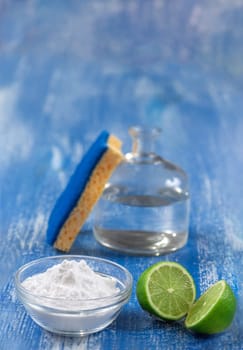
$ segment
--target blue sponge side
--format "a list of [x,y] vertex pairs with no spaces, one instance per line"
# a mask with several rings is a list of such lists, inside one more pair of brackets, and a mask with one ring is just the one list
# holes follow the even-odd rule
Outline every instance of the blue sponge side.
[[46,237],[47,242],[52,245],[55,241],[61,228],[80,197],[88,181],[91,174],[97,163],[108,148],[107,141],[109,137],[109,133],[106,131],[102,131],[98,137],[85,154],[81,161],[76,168],[68,183],[66,187],[58,199],[54,207],[49,219],[47,232]]

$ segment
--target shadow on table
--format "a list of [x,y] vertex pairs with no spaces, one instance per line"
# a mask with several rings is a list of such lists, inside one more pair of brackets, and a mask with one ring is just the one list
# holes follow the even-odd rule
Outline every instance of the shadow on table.
[[117,330],[132,332],[141,332],[152,330],[154,333],[162,331],[172,335],[176,333],[184,334],[195,339],[202,340],[213,339],[219,335],[209,335],[197,334],[190,331],[186,329],[182,321],[171,321],[171,322],[158,319],[147,313],[142,312],[144,311],[139,312],[136,310],[131,310],[127,309],[126,311],[121,313],[114,325]]
[[133,309],[131,310],[127,308],[127,309],[122,312],[119,316],[115,324],[116,329],[119,329],[132,332],[132,331],[137,332],[141,331],[142,332],[150,329],[154,331],[159,330],[163,328],[163,330],[184,329],[183,325],[178,322],[169,322],[157,319],[147,313]]
[[69,253],[69,254],[90,255],[94,256],[101,257],[108,259],[120,260],[129,259],[130,262],[136,261],[137,265],[143,258],[152,259],[159,259],[159,257],[151,256],[151,257],[140,255],[130,254],[122,252],[117,251],[103,246],[98,242],[96,240],[93,235],[92,230],[85,230],[80,233],[76,239]]

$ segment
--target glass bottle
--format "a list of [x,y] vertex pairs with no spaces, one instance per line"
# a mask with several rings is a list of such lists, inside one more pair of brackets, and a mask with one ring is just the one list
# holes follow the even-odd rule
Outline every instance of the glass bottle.
[[182,169],[159,156],[154,152],[156,139],[160,134],[161,130],[157,128],[150,129],[138,127],[129,128],[129,132],[133,139],[133,145],[132,152],[126,154],[124,160],[116,170],[110,179],[96,208],[94,218],[94,236],[103,245],[110,248],[132,254],[151,255],[158,255],[177,250],[186,244],[188,237],[189,215],[189,194],[188,177]]

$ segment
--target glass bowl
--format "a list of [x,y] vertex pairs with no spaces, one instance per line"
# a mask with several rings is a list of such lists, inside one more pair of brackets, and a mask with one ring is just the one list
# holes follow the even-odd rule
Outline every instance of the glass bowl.
[[[97,332],[105,328],[115,320],[120,312],[123,305],[127,303],[131,294],[133,279],[129,271],[120,265],[111,261],[104,259],[95,257],[76,255],[60,255],[56,256],[43,258],[31,262],[21,267],[15,274],[15,286],[17,297],[21,301],[30,317],[41,327],[51,332],[69,336],[81,336]],[[69,300],[61,298],[46,297],[34,294],[23,286],[22,283],[25,279],[36,274],[44,272],[49,268],[64,261],[62,260],[73,260],[77,261],[84,260],[90,268],[100,275],[114,279],[116,282],[117,292],[109,297],[105,297],[92,299]]]

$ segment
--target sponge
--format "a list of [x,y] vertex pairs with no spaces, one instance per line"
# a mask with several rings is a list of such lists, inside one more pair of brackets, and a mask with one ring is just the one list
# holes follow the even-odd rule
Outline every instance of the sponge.
[[106,183],[115,169],[122,160],[123,156],[121,149],[121,141],[115,136],[110,134],[106,131],[102,131],[84,156],[71,177],[65,189],[57,201],[51,214],[49,219],[47,233],[47,242],[56,248],[63,251],[69,251],[75,239],[79,233],[84,223],[98,200],[102,194]]

